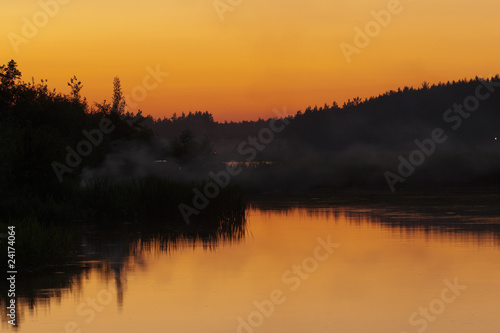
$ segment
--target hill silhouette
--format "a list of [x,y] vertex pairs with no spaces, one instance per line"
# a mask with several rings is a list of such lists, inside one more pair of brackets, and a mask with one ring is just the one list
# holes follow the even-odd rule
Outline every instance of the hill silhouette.
[[[450,186],[457,185],[498,185],[500,172],[499,154],[500,150],[500,76],[485,79],[477,78],[430,85],[424,82],[420,88],[406,87],[364,100],[358,97],[347,101],[341,108],[338,104],[310,107],[288,117],[289,123],[284,130],[273,137],[252,161],[273,161],[261,170],[251,170],[238,179],[242,185],[258,188],[263,183],[267,189],[302,189],[310,187],[388,186],[388,172],[397,177],[404,178],[404,185]],[[208,112],[196,112],[162,119],[145,118],[144,123],[165,140],[173,140],[175,136],[187,129],[213,140],[215,149],[222,160],[248,161],[249,156],[240,152],[250,145],[238,147],[250,137],[256,137],[261,129],[271,126],[272,119],[251,121],[217,123]],[[409,161],[410,155],[416,150],[422,151],[424,158],[422,163],[417,159],[417,164],[409,177],[402,177],[398,171],[402,159]],[[444,142],[431,144],[432,134],[436,129],[441,130]],[[415,160],[422,155],[417,152],[411,156]],[[403,182],[398,180],[396,186],[402,186]]]

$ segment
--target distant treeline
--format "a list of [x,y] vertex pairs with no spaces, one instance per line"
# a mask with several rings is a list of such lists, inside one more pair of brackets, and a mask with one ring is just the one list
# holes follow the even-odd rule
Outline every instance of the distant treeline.
[[[300,189],[312,187],[385,186],[392,181],[398,186],[405,185],[499,185],[500,171],[500,76],[485,79],[479,78],[434,84],[423,83],[420,88],[406,87],[367,99],[355,98],[346,102],[341,106],[337,104],[309,107],[289,116],[287,128],[274,136],[272,142],[266,144],[255,159],[276,162],[259,171],[251,170],[237,180],[251,187],[265,185],[266,189]],[[211,139],[222,160],[248,161],[251,156],[243,153],[248,145],[244,143],[250,137],[257,137],[260,130],[271,125],[272,119],[236,122],[215,122],[210,113],[197,111],[161,119],[146,117],[143,123],[163,139],[172,140],[188,128],[199,136]],[[428,142],[435,130],[442,131],[443,142],[432,144]],[[424,147],[424,151],[417,145],[416,140]],[[410,156],[416,165],[410,164]]]
[[[424,82],[420,88],[408,87],[400,88],[396,91],[392,90],[378,96],[363,99],[356,97],[340,106],[335,102],[321,106],[310,106],[289,116],[291,124],[281,136],[286,139],[296,141],[326,150],[338,150],[357,143],[381,144],[390,147],[404,146],[406,140],[411,142],[430,128],[451,126],[463,121],[456,119],[457,114],[449,114],[443,120],[446,110],[453,109],[455,104],[463,104],[468,96],[475,96],[479,86],[487,97],[480,102],[478,115],[463,120],[464,125],[460,130],[460,137],[471,144],[488,141],[499,135],[500,129],[497,122],[500,114],[493,109],[499,106],[500,94],[500,75],[491,78],[483,79],[479,78],[432,84]],[[186,128],[201,136],[207,136],[214,140],[243,140],[251,135],[256,135],[261,128],[268,126],[270,119],[260,119],[256,121],[224,122],[216,122],[208,111],[197,111],[179,115],[175,113],[169,118],[165,117],[156,119],[147,115],[143,123],[161,137],[171,140],[181,134]],[[478,123],[485,126],[478,130]]]

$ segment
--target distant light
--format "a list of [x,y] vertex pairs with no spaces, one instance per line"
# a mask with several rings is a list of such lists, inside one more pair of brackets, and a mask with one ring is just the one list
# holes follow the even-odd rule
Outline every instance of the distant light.
[[498,137],[495,137],[494,140],[497,141],[498,139]]

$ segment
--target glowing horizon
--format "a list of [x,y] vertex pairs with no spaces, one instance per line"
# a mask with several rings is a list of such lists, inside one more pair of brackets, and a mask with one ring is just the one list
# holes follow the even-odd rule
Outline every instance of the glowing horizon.
[[[500,9],[500,4],[492,0],[459,3],[449,0],[400,1],[398,14],[392,14],[386,26],[379,24],[380,31],[372,36],[367,47],[359,47],[349,63],[339,46],[343,43],[354,45],[355,27],[364,29],[368,23],[375,20],[372,11],[379,13],[398,0],[364,0],[353,3],[346,0],[334,1],[321,0],[312,4],[296,1],[277,1],[270,3],[262,0],[244,1],[223,13],[223,21],[211,1],[194,1],[187,3],[177,1],[117,2],[43,0],[5,4],[0,23],[4,38],[0,42],[0,64],[6,64],[11,58],[17,62],[25,81],[48,79],[49,87],[68,94],[67,82],[75,74],[83,84],[82,94],[91,103],[111,100],[113,77],[120,77],[125,95],[142,84],[148,67],[170,73],[157,88],[151,90],[139,105],[144,114],[160,117],[196,111],[210,111],[218,121],[252,120],[274,116],[272,109],[286,107],[290,113],[316,105],[320,106],[335,101],[340,104],[353,97],[366,98],[405,86],[419,86],[425,81],[434,83],[499,74],[500,48],[495,43],[500,24],[495,15]],[[22,34],[27,21],[33,23],[34,16],[40,20],[51,9],[53,14],[28,37]],[[13,33],[26,39],[15,47],[12,42]]]

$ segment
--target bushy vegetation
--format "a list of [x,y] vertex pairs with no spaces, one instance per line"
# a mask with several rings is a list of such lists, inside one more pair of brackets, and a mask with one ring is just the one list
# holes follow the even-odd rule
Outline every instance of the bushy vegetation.
[[[179,168],[201,154],[208,158],[212,150],[209,139],[198,140],[193,134],[186,132],[177,139],[174,145],[166,146],[156,139],[152,131],[143,125],[144,118],[140,110],[136,115],[125,111],[126,106],[118,77],[113,81],[113,97],[111,103],[105,101],[91,105],[81,96],[82,84],[75,76],[68,83],[71,92],[65,94],[49,89],[46,81],[24,83],[15,61],[0,67],[0,223],[16,226],[22,233],[20,244],[25,260],[31,263],[37,262],[45,263],[49,257],[55,262],[64,261],[70,245],[76,239],[72,235],[85,223],[113,223],[117,221],[134,221],[143,223],[154,220],[173,227],[186,227],[178,207],[181,202],[192,202],[193,188],[204,186],[202,182],[194,182],[178,179],[174,181],[168,174],[144,175],[140,177],[134,174],[127,178],[94,176],[84,178],[84,171],[100,167],[112,153],[131,146],[148,147],[152,159],[169,156],[178,161]],[[216,234],[224,223],[224,216],[230,211],[241,212],[245,205],[237,188],[230,186],[219,194],[204,211],[194,218],[200,228],[210,227]],[[94,142],[82,131],[93,132],[104,128],[111,129],[101,134],[94,134]],[[88,146],[81,150],[81,143],[85,140],[92,143],[89,154]],[[78,159],[72,151],[87,153]]]

